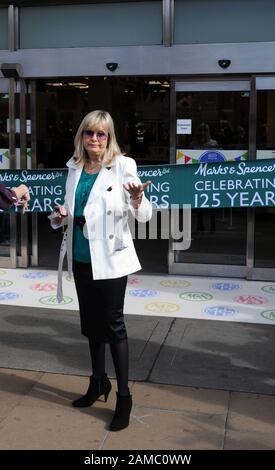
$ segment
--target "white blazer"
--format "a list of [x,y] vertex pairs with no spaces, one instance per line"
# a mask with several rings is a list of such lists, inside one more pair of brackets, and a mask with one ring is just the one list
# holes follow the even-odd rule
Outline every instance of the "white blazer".
[[[134,246],[128,223],[128,209],[130,209],[135,218],[140,222],[147,222],[152,217],[152,206],[144,194],[138,210],[134,210],[130,202],[130,195],[122,186],[127,183],[141,183],[137,175],[137,169],[135,161],[131,158],[122,156],[116,157],[113,164],[101,169],[93,186],[84,209],[84,215],[86,222],[84,229],[84,234],[89,240],[93,278],[96,280],[118,278],[140,270],[141,268]],[[65,205],[68,215],[61,223],[56,223],[51,219],[51,225],[55,229],[67,224],[68,226],[63,238],[60,251],[58,271],[58,279],[57,298],[60,303],[63,299],[62,282],[62,272],[64,256],[67,252],[69,277],[72,275],[73,222],[76,189],[84,166],[75,164],[72,157],[67,163],[69,170],[66,183]]]

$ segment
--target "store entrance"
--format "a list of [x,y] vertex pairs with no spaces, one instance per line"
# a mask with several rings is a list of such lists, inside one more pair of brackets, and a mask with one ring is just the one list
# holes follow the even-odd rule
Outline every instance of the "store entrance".
[[[175,135],[175,154],[177,164],[195,164],[201,162],[219,162],[248,160],[249,135],[250,81],[194,81],[192,82],[175,82],[175,89],[176,93],[175,106],[176,123],[174,123]],[[192,209],[192,238],[190,248],[185,251],[175,251],[170,253],[170,273],[246,277],[247,227],[247,208],[229,209]]]
[[[122,151],[136,160],[138,165],[157,164],[169,163],[169,147],[170,81],[167,77],[154,78],[150,77],[78,77],[78,78],[42,80],[37,81],[36,101],[37,129],[37,168],[64,168],[66,163],[73,153],[74,148],[73,141],[75,133],[83,117],[89,112],[96,109],[105,109],[112,115],[115,124],[118,141]],[[57,268],[58,256],[62,235],[60,230],[53,231],[50,227],[47,214],[42,213],[37,216],[38,263],[40,267]],[[135,240],[136,248],[144,271],[151,272],[168,272],[168,240],[146,240]]]

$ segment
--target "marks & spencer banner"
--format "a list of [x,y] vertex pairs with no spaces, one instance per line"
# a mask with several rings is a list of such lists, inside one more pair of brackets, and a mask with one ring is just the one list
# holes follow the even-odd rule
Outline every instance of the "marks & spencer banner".
[[[258,207],[275,206],[275,160],[265,159],[266,160],[219,163],[205,163],[190,165],[174,165],[142,166],[138,167],[138,174],[143,182],[151,180],[146,193],[154,208],[168,208],[174,205],[189,205],[193,208]],[[16,186],[23,182],[29,187],[31,196],[29,211],[34,212],[50,212],[57,203],[62,204],[64,199],[64,194],[67,169],[44,169],[40,170],[0,170],[0,181],[9,187]]]

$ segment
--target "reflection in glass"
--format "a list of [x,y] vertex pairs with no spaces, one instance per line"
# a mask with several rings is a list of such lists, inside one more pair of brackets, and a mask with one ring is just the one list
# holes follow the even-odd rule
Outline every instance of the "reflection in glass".
[[[7,121],[9,114],[9,95],[6,93],[1,93],[0,96],[0,169],[9,168],[9,135],[7,131]],[[0,212],[0,257],[2,256],[6,257],[10,256],[10,217],[8,212]]]
[[0,215],[0,256],[9,256],[10,254],[10,217],[8,212],[1,212]]
[[[275,90],[261,90],[257,92],[257,159],[268,158],[275,159]],[[254,261],[254,266],[260,268],[275,268],[275,252],[274,248],[275,240],[275,209],[272,207],[268,207],[264,208],[255,208],[255,228]]]
[[225,149],[248,149],[248,126],[249,96],[249,92],[229,91],[226,92],[216,91],[214,92],[177,92],[177,119],[191,119],[192,129],[190,134],[177,134],[177,146],[186,149],[216,148]]
[[[236,91],[186,92],[179,91],[176,95],[176,120],[189,120],[189,127],[186,133],[177,133],[176,137],[177,155],[177,164],[191,164],[203,162],[215,162],[238,161],[248,159],[249,92]],[[246,209],[220,209],[192,209],[192,239],[190,248],[186,251],[176,252],[174,258],[176,262],[187,263],[210,264],[245,265],[246,261]]]
[[63,167],[72,154],[74,149],[73,143],[74,135],[84,115],[95,109],[105,109],[112,115],[116,128],[116,132],[120,146],[125,153],[135,159],[138,164],[169,163],[169,121],[170,83],[167,77],[159,77],[155,79],[148,77],[82,77],[81,80],[70,79],[61,81],[39,80],[37,86],[37,107],[39,119],[37,129],[37,150],[39,167]]
[[234,209],[226,208],[224,209],[192,209],[191,217],[192,223],[191,246],[187,251],[175,252],[175,262],[187,263],[210,264],[245,265],[246,261],[246,209]]
[[255,263],[255,267],[275,268],[275,252],[274,248],[275,240],[275,209],[270,207],[268,208],[255,208],[255,242],[254,249]]
[[275,158],[275,90],[261,90],[257,92],[257,159],[268,158]]

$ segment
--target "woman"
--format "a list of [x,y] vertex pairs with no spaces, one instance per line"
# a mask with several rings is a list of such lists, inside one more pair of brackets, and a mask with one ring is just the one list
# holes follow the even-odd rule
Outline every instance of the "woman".
[[0,209],[5,210],[10,209],[14,205],[18,205],[22,206],[22,212],[24,213],[27,208],[30,197],[28,188],[26,185],[22,184],[17,187],[13,187],[12,189],[7,188],[3,183],[0,183]]
[[152,217],[152,207],[143,193],[151,181],[142,184],[138,178],[135,161],[122,155],[116,140],[112,118],[106,111],[97,110],[86,115],[80,125],[75,137],[75,155],[66,163],[69,169],[64,206],[57,206],[58,211],[50,216],[53,229],[67,223],[68,227],[62,243],[59,265],[58,299],[62,300],[61,273],[64,255],[67,250],[69,274],[73,270],[80,310],[81,333],[89,339],[93,374],[86,394],[72,403],[76,407],[89,407],[103,394],[106,402],[111,389],[111,384],[105,372],[105,344],[109,343],[115,368],[118,388],[116,407],[110,428],[113,432],[128,427],[132,403],[132,399],[128,386],[128,341],[123,315],[123,308],[127,279],[127,275],[141,269],[134,247],[127,221],[127,215],[129,207],[137,221],[146,222]]

